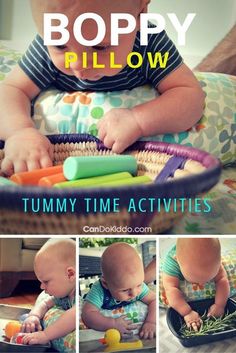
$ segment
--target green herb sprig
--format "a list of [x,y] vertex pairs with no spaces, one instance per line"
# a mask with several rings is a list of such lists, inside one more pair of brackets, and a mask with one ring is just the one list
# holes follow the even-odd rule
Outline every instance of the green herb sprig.
[[192,328],[188,328],[186,324],[184,323],[181,327],[179,332],[180,334],[183,338],[187,338],[195,336],[200,336],[207,335],[232,329],[236,329],[236,311],[232,313],[231,314],[227,313],[225,315],[218,318],[214,317],[207,317],[207,313],[206,312],[201,316],[202,322],[200,329],[198,331],[194,331]]

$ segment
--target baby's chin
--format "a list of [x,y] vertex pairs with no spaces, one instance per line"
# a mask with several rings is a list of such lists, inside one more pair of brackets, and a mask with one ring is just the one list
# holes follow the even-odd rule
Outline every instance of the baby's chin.
[[93,76],[83,79],[85,80],[83,81],[94,81],[92,82],[97,81],[104,77],[104,75],[98,74]]
[[98,73],[94,73],[93,75],[92,72],[90,76],[89,72],[87,78],[85,74],[85,77],[81,79],[87,81],[98,81],[103,78],[108,77],[112,77],[117,75],[121,70],[109,70],[102,72]]
[[103,78],[107,77],[111,77],[115,76],[114,73],[108,74],[110,73],[98,73],[100,74],[96,74],[89,76],[89,75],[86,77],[81,79],[83,80],[86,81],[98,81]]

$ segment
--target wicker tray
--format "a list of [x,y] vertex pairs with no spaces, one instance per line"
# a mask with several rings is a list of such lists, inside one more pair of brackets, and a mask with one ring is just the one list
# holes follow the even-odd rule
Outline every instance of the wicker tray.
[[[138,163],[138,175],[148,175],[154,180],[163,168],[167,166],[167,162],[172,158],[185,157],[186,161],[183,169],[177,169],[173,177],[163,181],[150,184],[129,187],[77,189],[67,189],[61,190],[52,188],[32,187],[16,187],[8,186],[0,187],[0,234],[117,234],[131,234],[140,233],[158,234],[169,230],[183,214],[179,198],[193,198],[209,190],[218,182],[221,170],[219,161],[208,153],[192,148],[178,145],[159,142],[137,142],[124,152],[134,155]],[[97,138],[86,134],[82,135],[53,135],[48,137],[54,146],[54,164],[62,164],[67,157],[73,155],[81,156],[111,154]],[[75,201],[74,210],[68,206],[66,212],[60,212],[51,209],[46,214],[42,209],[42,204],[51,202],[55,210],[57,201],[65,200],[67,206],[70,199]],[[167,212],[162,203],[171,199],[175,201],[178,207]],[[105,212],[101,212],[98,204],[102,201],[111,203]],[[27,205],[32,203],[32,199],[36,205],[40,204],[40,212],[35,212]],[[0,143],[0,164],[4,154],[4,142]],[[113,208],[114,199],[118,200],[119,210]],[[128,209],[132,200],[135,204],[136,210],[132,208]],[[142,210],[137,206],[140,199],[142,203]],[[153,198],[155,206],[151,208],[150,203]],[[25,210],[23,199],[28,199]],[[98,205],[95,210],[94,204]],[[89,198],[91,199],[87,208]]]

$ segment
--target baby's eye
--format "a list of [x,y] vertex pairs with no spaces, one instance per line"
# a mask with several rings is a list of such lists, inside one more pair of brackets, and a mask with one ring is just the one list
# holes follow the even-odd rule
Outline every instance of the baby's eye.
[[109,45],[105,46],[101,46],[97,45],[99,46],[93,46],[93,49],[100,51],[104,51],[108,49],[109,48],[111,47]]
[[61,50],[61,51],[66,49],[67,48],[66,45],[59,45],[54,47],[57,48],[55,49]]
[[122,290],[122,292],[128,292],[129,290],[130,289],[126,289]]

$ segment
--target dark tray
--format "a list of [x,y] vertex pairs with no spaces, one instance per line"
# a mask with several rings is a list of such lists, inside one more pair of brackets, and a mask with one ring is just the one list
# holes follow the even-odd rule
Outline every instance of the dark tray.
[[17,306],[4,305],[0,305],[0,352],[4,353],[7,352],[11,353],[14,352],[20,352],[25,353],[29,352],[33,353],[42,352],[49,352],[50,347],[49,343],[48,345],[23,345],[11,343],[9,341],[4,335],[4,329],[7,321],[15,320],[19,320],[20,316],[29,312],[30,310],[26,308],[16,307]]
[[[182,345],[186,347],[190,347],[209,343],[229,338],[236,337],[236,328],[212,334],[185,338],[182,337],[179,332],[182,325],[184,321],[183,318],[172,308],[167,309],[167,323],[169,328],[173,334],[173,335],[177,337]],[[204,300],[200,300],[189,302],[189,304],[193,310],[197,311],[202,316],[206,310],[214,303],[214,299],[206,299]],[[229,298],[226,307],[225,312],[231,313],[236,311],[236,302]]]

